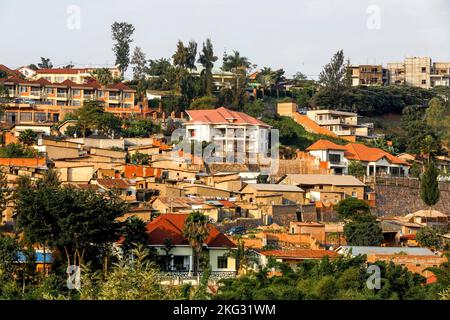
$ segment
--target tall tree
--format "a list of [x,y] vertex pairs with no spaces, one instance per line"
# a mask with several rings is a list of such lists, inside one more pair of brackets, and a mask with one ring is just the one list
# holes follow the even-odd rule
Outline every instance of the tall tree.
[[422,201],[430,208],[434,205],[439,201],[440,195],[438,180],[438,174],[439,176],[438,170],[432,160],[426,167],[426,169],[421,178],[421,191],[420,193]]
[[327,96],[329,100],[326,102],[322,102],[327,104],[326,107],[331,107],[335,108],[340,106],[342,103],[342,94],[344,89],[348,87],[347,76],[346,78],[347,73],[345,65],[345,61],[344,54],[343,50],[338,50],[334,55],[329,63],[325,65],[323,69],[319,75],[319,83],[322,87],[318,93],[322,94]]
[[176,68],[176,77],[177,85],[178,89],[182,95],[184,104],[189,105],[192,100],[196,95],[195,82],[191,72],[195,67],[195,59],[197,48],[196,42],[191,41],[188,46],[185,46],[183,42],[180,39],[177,44],[176,52],[172,56],[174,64]]
[[192,211],[186,219],[183,231],[183,235],[189,242],[193,249],[194,257],[194,261],[193,270],[195,274],[198,271],[200,255],[202,251],[204,242],[205,242],[210,232],[209,227],[208,217],[198,211]]
[[88,101],[84,103],[82,107],[76,110],[74,114],[75,118],[78,120],[78,124],[83,134],[83,137],[86,137],[87,132],[90,130],[94,130],[99,128],[99,125],[104,114],[104,109],[100,101],[91,100],[93,101]]
[[446,141],[447,145],[448,145],[450,138],[450,102],[444,102],[441,98],[435,97],[429,101],[425,116],[427,124],[440,136],[442,140]]
[[134,80],[139,80],[144,78],[146,74],[148,69],[147,66],[147,62],[145,54],[139,46],[135,47],[131,61],[131,63],[133,66],[133,76]]
[[50,60],[50,58],[47,58],[41,57],[41,62],[37,64],[37,65],[39,69],[49,69],[53,68],[53,66]]
[[113,47],[113,51],[116,56],[116,60],[115,64],[118,66],[123,78],[124,73],[127,69],[130,61],[130,43],[133,41],[132,36],[135,30],[134,25],[124,22],[114,22],[111,27],[112,37],[115,42]]
[[125,222],[122,228],[122,236],[123,238],[122,247],[126,253],[135,247],[140,244],[140,245],[147,246],[149,242],[149,237],[146,231],[146,223],[140,219],[136,217],[129,217]]
[[225,52],[223,56],[223,61],[222,68],[224,71],[228,71],[235,72],[238,70],[242,70],[246,71],[249,67],[250,69],[251,64],[248,58],[244,56],[241,56],[239,52],[235,50],[234,50],[232,55],[229,55]]
[[212,71],[215,62],[218,58],[214,55],[212,41],[208,38],[203,44],[202,50],[199,56],[198,62],[202,64],[203,67],[202,74],[204,86],[203,88],[204,92],[204,95],[208,96],[212,95],[213,80]]

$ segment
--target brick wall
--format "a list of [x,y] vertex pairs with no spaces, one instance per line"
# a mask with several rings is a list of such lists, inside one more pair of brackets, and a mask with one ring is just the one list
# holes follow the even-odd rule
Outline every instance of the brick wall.
[[[420,188],[417,186],[406,187],[408,186],[386,185],[375,185],[376,199],[376,206],[374,210],[377,215],[384,216],[405,215],[420,210],[429,208],[422,202],[420,195]],[[433,209],[437,210],[450,215],[450,191],[448,188],[442,187],[440,191],[440,199]]]

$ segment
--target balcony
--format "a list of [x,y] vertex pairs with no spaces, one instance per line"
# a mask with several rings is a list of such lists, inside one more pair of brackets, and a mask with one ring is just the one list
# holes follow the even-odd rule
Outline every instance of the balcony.
[[94,95],[92,94],[84,94],[83,97],[84,100],[92,100],[94,97]]
[[58,92],[57,94],[57,98],[67,98],[67,93],[62,93]]
[[320,125],[335,125],[339,124],[344,123],[344,120],[339,118],[334,118],[336,119],[324,119],[320,120],[316,119],[315,122]]

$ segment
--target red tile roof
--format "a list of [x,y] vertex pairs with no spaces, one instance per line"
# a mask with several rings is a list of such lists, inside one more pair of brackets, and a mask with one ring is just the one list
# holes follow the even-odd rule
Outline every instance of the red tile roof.
[[9,76],[22,76],[21,73],[15,70],[13,70],[2,64],[0,64],[0,71],[4,71]]
[[354,143],[350,143],[345,146],[346,150],[345,157],[350,160],[366,161],[367,162],[377,161],[382,158],[386,158],[390,162],[396,164],[402,164],[407,165],[406,162],[396,157],[381,149],[373,147],[369,147],[362,144]]
[[266,256],[270,256],[278,258],[295,259],[301,260],[306,259],[320,259],[325,256],[327,256],[331,258],[335,258],[339,257],[339,254],[333,251],[325,250],[298,249],[293,250],[276,250],[260,251],[260,253]]
[[[173,245],[189,245],[188,240],[183,235],[183,230],[186,218],[188,217],[188,214],[162,214],[151,222],[147,224],[147,232],[149,235],[151,245],[164,245],[165,239],[170,239]],[[210,232],[208,237],[204,243],[209,247],[217,247],[234,248],[235,244],[230,240],[214,226],[210,224]]]
[[187,123],[188,124],[198,123],[203,124],[226,124],[230,123],[241,124],[245,124],[261,126],[269,127],[269,125],[261,121],[242,112],[233,111],[228,109],[224,107],[219,107],[221,108],[206,110],[186,110],[186,113],[189,115],[190,119]]
[[320,139],[314,143],[306,149],[307,151],[318,150],[343,150],[343,151],[347,150],[345,146],[339,145],[336,144],[330,141],[324,139]]

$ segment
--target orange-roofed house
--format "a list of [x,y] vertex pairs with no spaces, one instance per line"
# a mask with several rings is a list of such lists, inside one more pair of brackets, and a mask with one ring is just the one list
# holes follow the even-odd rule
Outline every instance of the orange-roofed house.
[[338,145],[330,141],[324,139],[320,139],[306,149],[309,153],[309,154],[318,158],[323,162],[329,162],[330,169],[332,174],[347,174],[348,170],[348,165],[346,160],[344,156],[344,152],[346,151],[346,146]]
[[267,155],[269,148],[269,125],[259,120],[244,113],[230,110],[224,107],[208,110],[186,110],[190,120],[183,124],[186,130],[186,136],[189,141],[208,142],[214,142],[217,146],[220,145],[222,150],[215,149],[212,155],[224,159],[233,153],[235,158],[233,162],[240,156],[246,159],[252,158],[256,159],[260,156]]
[[410,165],[405,161],[381,149],[373,147],[369,147],[365,145],[356,143],[350,143],[346,145],[345,158],[349,161],[357,161],[363,164],[366,168],[366,176],[407,176]]
[[369,147],[363,144],[357,143],[349,143],[345,145],[339,145],[324,139],[317,141],[306,149],[310,154],[317,157],[322,161],[328,161],[333,169],[334,174],[346,174],[348,171],[348,166],[351,161],[357,161],[364,165],[367,176],[407,176],[410,165],[405,161],[381,149],[373,147]]
[[[162,266],[167,272],[182,272],[191,273],[193,270],[193,264],[194,254],[193,249],[188,240],[183,234],[184,225],[188,214],[162,214],[151,222],[146,225],[147,233],[149,237],[149,245],[157,250],[157,254],[161,256],[166,256],[166,244],[169,240],[173,247],[169,250],[170,257],[168,263]],[[209,257],[209,261],[213,274],[225,277],[234,277],[236,270],[236,260],[228,255],[230,249],[236,248],[236,245],[215,227],[209,224],[209,234],[203,245],[203,252],[207,253]]]

